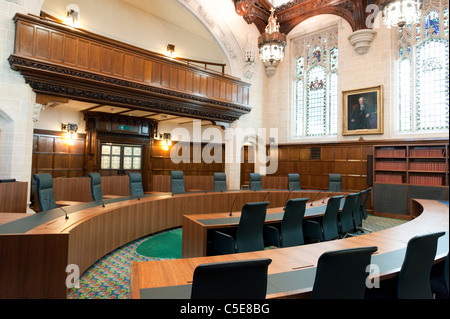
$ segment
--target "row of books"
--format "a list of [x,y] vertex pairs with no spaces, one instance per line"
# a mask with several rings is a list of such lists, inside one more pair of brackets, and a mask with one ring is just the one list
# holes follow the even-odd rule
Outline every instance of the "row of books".
[[427,157],[425,158],[434,157],[440,157],[444,158],[445,156],[445,149],[441,148],[422,148],[420,149],[410,149],[410,157]]
[[394,162],[382,161],[378,161],[380,162],[376,162],[375,168],[381,170],[406,170],[406,163],[405,161],[401,162]]
[[411,162],[410,165],[410,170],[430,171],[439,172],[445,172],[446,168],[445,166],[446,166],[445,162]]
[[398,157],[398,158],[402,157],[406,157],[406,149],[393,149],[389,148],[391,149],[377,149],[376,152],[376,156],[379,157]]
[[412,175],[414,176],[410,176],[410,184],[422,185],[433,186],[440,186],[444,185],[444,181],[443,177],[439,176],[428,176]]
[[388,174],[376,174],[375,179],[376,182],[381,183],[395,183],[399,184],[403,183],[403,177],[402,175]]

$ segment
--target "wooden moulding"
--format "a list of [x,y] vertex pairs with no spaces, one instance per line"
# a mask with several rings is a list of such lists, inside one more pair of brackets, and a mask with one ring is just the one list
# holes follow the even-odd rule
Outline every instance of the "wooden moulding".
[[96,103],[130,107],[137,110],[144,110],[222,122],[232,122],[250,111],[249,102],[249,84],[236,78],[197,68],[143,49],[80,29],[73,29],[61,24],[17,13],[14,18],[16,29],[15,46],[14,53],[8,58],[11,68],[21,73],[27,82],[36,93],[44,94]]

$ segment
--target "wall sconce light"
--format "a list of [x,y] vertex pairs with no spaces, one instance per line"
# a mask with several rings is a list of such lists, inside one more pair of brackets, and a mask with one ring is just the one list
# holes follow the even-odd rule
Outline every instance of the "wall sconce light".
[[167,47],[167,51],[166,55],[172,58],[175,58],[176,57],[175,52],[175,45],[171,44],[168,44]]
[[65,144],[72,145],[74,145],[74,139],[76,139],[78,138],[77,133],[76,133],[78,129],[78,125],[76,124],[66,123],[68,124],[65,123],[61,124],[61,129],[63,133],[63,137]]
[[66,15],[65,24],[71,27],[77,28],[80,26],[79,23],[79,13],[80,11],[78,6],[74,4],[71,4],[66,7]]
[[160,134],[160,138],[161,142],[160,143],[161,147],[164,151],[168,151],[170,146],[172,146],[171,138],[171,134],[169,133],[163,133],[165,134]]

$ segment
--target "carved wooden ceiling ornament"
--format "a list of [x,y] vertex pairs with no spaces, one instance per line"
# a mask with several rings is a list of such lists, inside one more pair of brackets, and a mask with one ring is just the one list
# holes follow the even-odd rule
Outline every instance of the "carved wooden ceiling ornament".
[[[377,4],[382,0],[293,0],[275,8],[275,14],[280,25],[280,32],[287,35],[293,28],[308,18],[322,14],[332,14],[340,16],[348,22],[354,31],[368,28],[365,24],[368,13],[366,9],[369,4]],[[260,32],[263,33],[268,22],[272,5],[269,0],[232,0],[235,6],[235,10],[237,14],[243,17],[248,24],[254,23]]]

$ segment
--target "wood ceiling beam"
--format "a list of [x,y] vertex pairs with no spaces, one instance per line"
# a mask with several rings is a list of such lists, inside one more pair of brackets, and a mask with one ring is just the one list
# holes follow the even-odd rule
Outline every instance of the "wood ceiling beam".
[[[368,28],[365,24],[368,13],[366,9],[369,4],[379,4],[380,0],[293,0],[275,8],[275,14],[280,25],[280,32],[287,34],[299,24],[309,18],[315,16],[323,14],[333,14],[341,17],[349,23],[353,31]],[[260,33],[264,33],[269,18],[272,5],[269,0],[233,0],[236,13],[244,18],[248,24],[255,24]]]

